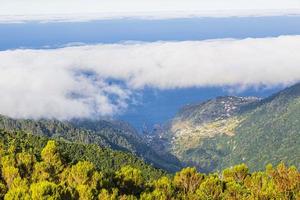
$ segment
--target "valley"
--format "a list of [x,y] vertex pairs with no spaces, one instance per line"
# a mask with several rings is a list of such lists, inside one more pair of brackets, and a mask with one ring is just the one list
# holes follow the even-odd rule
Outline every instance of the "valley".
[[121,121],[76,119],[69,121],[63,121],[43,119],[39,120],[23,119],[14,119],[4,116],[0,116],[0,129],[8,131],[21,131],[35,135],[82,144],[95,144],[102,148],[109,148],[115,150],[127,152],[137,156],[146,162],[156,167],[173,173],[186,166],[195,166],[201,171],[207,173],[223,169],[230,166],[245,163],[254,170],[262,170],[266,164],[271,163],[275,165],[282,161],[290,165],[295,165],[299,168],[300,155],[293,152],[300,152],[300,143],[299,139],[300,129],[300,84],[297,84],[264,99],[253,97],[244,97],[228,96],[220,97],[197,104],[187,106],[180,109],[174,118],[150,134],[140,134],[129,124]]
[[142,135],[128,124],[122,121],[77,119],[66,121],[62,121],[46,119],[35,120],[31,119],[15,119],[4,116],[0,116],[0,159],[2,175],[0,182],[0,197],[6,199],[28,199],[37,200],[41,198],[46,199],[48,195],[57,199],[111,200],[136,199],[149,200],[164,199],[193,200],[216,199],[246,199],[250,198],[296,200],[299,196],[300,172],[299,174],[300,152],[299,134],[300,130],[300,84],[296,84],[265,99],[260,99],[252,97],[236,97],[232,96],[220,97],[195,105],[190,105],[181,109],[173,120],[161,127],[157,127],[155,132],[149,135]]
[[300,200],[300,0],[261,0],[257,1],[225,0],[110,0],[44,0],[0,0],[0,200]]
[[254,169],[262,169],[268,163],[278,164],[281,161],[298,166],[300,162],[300,154],[294,152],[300,152],[300,103],[300,84],[296,84],[265,99],[261,99],[252,97],[221,97],[202,103],[182,108],[174,118],[165,126],[164,130],[157,131],[152,137],[151,142],[154,147],[157,143],[164,146],[164,150],[171,153],[187,165],[197,165],[200,171],[210,172],[217,170],[222,170],[224,166],[229,167],[236,164],[245,162]]

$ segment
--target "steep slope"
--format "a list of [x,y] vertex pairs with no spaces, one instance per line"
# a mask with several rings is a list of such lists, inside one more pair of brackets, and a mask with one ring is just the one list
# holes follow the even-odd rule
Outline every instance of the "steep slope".
[[230,154],[226,155],[221,161],[230,164],[247,160],[248,165],[255,169],[264,167],[263,165],[269,163],[267,162],[276,163],[283,161],[288,164],[296,165],[300,168],[300,84],[297,84],[282,91],[260,102],[257,108],[244,114],[245,120],[235,130],[237,134],[228,141],[231,145]]
[[174,154],[182,161],[190,165],[196,165],[201,170],[207,172],[231,166],[239,163],[244,162],[254,169],[261,169],[269,162],[275,164],[281,161],[300,167],[300,86],[299,83],[278,93],[266,99],[262,100],[255,98],[231,97],[222,97],[199,104],[183,108],[172,121],[166,130],[157,134],[157,138],[158,143],[163,143],[166,150]]
[[[71,164],[75,164],[79,161],[85,160],[93,163],[97,169],[105,173],[112,173],[117,170],[124,166],[128,165],[133,166],[141,170],[144,177],[148,179],[161,176],[167,173],[162,170],[157,169],[152,166],[147,164],[142,160],[132,154],[119,151],[112,150],[108,148],[102,148],[96,145],[91,145],[75,143],[68,142],[60,140],[56,140],[59,149],[62,155],[65,162]],[[21,131],[13,132],[0,130],[0,140],[1,148],[9,149],[13,146],[16,151],[21,151],[30,152],[34,154],[39,159],[42,150],[49,140],[49,138],[44,136],[38,136],[26,133]]]
[[130,152],[140,157],[149,163],[169,171],[177,171],[180,167],[180,162],[173,156],[171,154],[165,153],[165,157],[159,155],[143,141],[143,140],[130,126],[125,123],[111,121],[99,120],[97,121],[81,120],[66,121],[64,122],[56,120],[46,120],[12,119],[4,116],[0,116],[0,129],[11,131],[24,131],[36,135],[45,136],[56,139],[88,144],[96,144],[102,147],[106,147],[127,152]]
[[195,147],[201,142],[202,138],[210,138],[222,134],[230,136],[234,134],[234,130],[237,125],[244,119],[238,116],[239,112],[243,106],[248,105],[257,101],[259,99],[253,97],[249,98],[227,96],[229,97],[219,97],[215,99],[208,101],[198,105],[189,106],[182,109],[172,122],[170,129],[171,133],[173,133],[172,138],[172,150],[176,155],[180,156],[183,152],[187,150]]

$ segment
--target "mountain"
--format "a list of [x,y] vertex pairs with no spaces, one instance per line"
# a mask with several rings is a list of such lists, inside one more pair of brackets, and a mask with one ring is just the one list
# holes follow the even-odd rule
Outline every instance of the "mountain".
[[166,152],[159,154],[143,141],[143,137],[138,134],[131,126],[124,122],[104,120],[75,120],[67,121],[49,120],[43,119],[39,120],[23,119],[14,119],[4,116],[0,116],[0,129],[11,131],[22,131],[36,135],[72,142],[87,144],[96,144],[99,146],[132,153],[138,156],[147,162],[157,167],[170,171],[175,171],[181,168],[181,164],[176,157]]
[[109,120],[86,120],[80,119],[68,121],[49,120],[15,119],[0,115],[0,128],[8,132],[16,132],[20,131],[42,137],[52,138],[60,141],[71,142],[78,144],[94,144],[101,148],[109,149],[132,153],[153,166],[172,172],[176,171],[185,166],[195,166],[203,172],[217,171],[241,163],[246,163],[252,170],[262,170],[266,164],[271,163],[277,165],[280,161],[300,167],[300,120],[300,82],[265,99],[261,99],[254,97],[240,97],[230,96],[220,97],[197,104],[190,105],[183,107],[171,121],[162,126],[157,126],[154,133],[144,136],[140,134],[126,122]]
[[261,99],[253,97],[235,97],[231,96],[223,97],[219,97],[199,104],[191,105],[182,108],[172,120],[161,130],[156,132],[149,142],[153,147],[159,146],[159,151],[163,150],[171,153],[188,165],[195,165],[201,170],[205,172],[209,172],[227,167],[244,162],[254,170],[261,169],[268,163],[277,164],[282,161],[300,168],[300,84],[296,84],[265,99]]

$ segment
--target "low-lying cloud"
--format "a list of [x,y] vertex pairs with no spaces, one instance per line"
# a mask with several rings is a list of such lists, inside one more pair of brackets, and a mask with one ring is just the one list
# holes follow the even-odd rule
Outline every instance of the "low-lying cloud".
[[275,38],[268,38],[236,40],[232,39],[221,40],[171,42],[137,43],[107,44],[88,45],[55,49],[39,50],[25,49],[0,51],[0,113],[14,117],[52,118],[67,119],[79,117],[110,116],[125,110],[136,93],[146,87],[156,88],[160,90],[193,87],[224,86],[241,87],[286,85],[300,81],[300,36],[284,36]]

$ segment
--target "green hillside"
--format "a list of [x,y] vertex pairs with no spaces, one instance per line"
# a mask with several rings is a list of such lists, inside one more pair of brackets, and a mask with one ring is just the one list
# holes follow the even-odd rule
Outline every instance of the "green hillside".
[[176,116],[166,127],[150,137],[144,137],[138,134],[131,126],[124,122],[100,120],[96,121],[86,120],[60,121],[56,120],[46,120],[12,119],[4,116],[0,116],[0,128],[9,132],[16,132],[20,131],[38,136],[44,136],[68,143],[73,142],[79,145],[94,144],[98,147],[132,153],[153,166],[172,172],[179,170],[183,166],[196,166],[201,172],[209,172],[223,169],[244,162],[254,170],[262,170],[266,164],[271,163],[276,165],[282,161],[290,165],[300,166],[300,120],[300,84],[297,84],[263,100],[252,97],[235,97],[231,96],[221,97],[198,104],[187,106],[180,110]]
[[224,200],[247,200],[252,199],[297,200],[300,196],[300,173],[294,166],[288,167],[282,163],[275,167],[267,165],[266,170],[251,173],[245,164],[237,165],[214,174],[205,174],[197,172],[196,168],[185,168],[173,175],[166,175],[163,171],[153,168],[130,154],[100,148],[96,145],[86,145],[53,140],[20,132],[10,132],[0,131],[0,199],[9,200],[139,200]]
[[96,121],[82,120],[65,121],[51,120],[41,120],[19,119],[14,119],[4,116],[0,116],[0,129],[11,131],[22,131],[36,135],[45,136],[56,139],[85,144],[95,144],[101,147],[105,147],[126,152],[129,152],[134,154],[145,160],[145,161],[158,167],[170,171],[175,171],[180,169],[180,162],[173,156],[167,153],[160,155],[144,142],[141,136],[138,135],[130,126],[125,123],[101,120]]
[[[163,170],[155,168],[147,164],[142,160],[135,156],[130,153],[119,151],[114,150],[107,148],[102,148],[96,145],[76,143],[67,142],[62,140],[55,140],[58,148],[63,158],[66,163],[74,164],[80,161],[88,161],[94,164],[96,169],[108,174],[113,172],[119,169],[123,166],[129,165],[139,169],[142,171],[146,179],[150,178],[158,177],[166,173]],[[42,150],[50,139],[50,138],[43,136],[37,136],[20,131],[16,132],[11,132],[0,130],[0,144],[2,144],[2,148],[6,148],[7,149],[13,146],[15,152],[19,152],[23,151],[30,152],[36,156],[39,159]]]
[[244,114],[245,119],[236,129],[236,135],[229,140],[231,146],[230,153],[223,158],[221,162],[232,164],[245,160],[248,165],[254,169],[260,169],[268,163],[272,163],[276,164],[283,160],[286,163],[295,165],[300,169],[300,84],[298,84],[262,101],[257,108]]
[[170,127],[164,132],[158,135],[165,140],[166,150],[172,153],[188,165],[195,165],[201,170],[207,172],[218,170],[244,162],[255,170],[262,170],[267,163],[277,164],[281,161],[296,166],[300,169],[300,84],[296,84],[266,99],[260,100],[254,98],[234,97],[222,97],[182,109],[171,123]]

